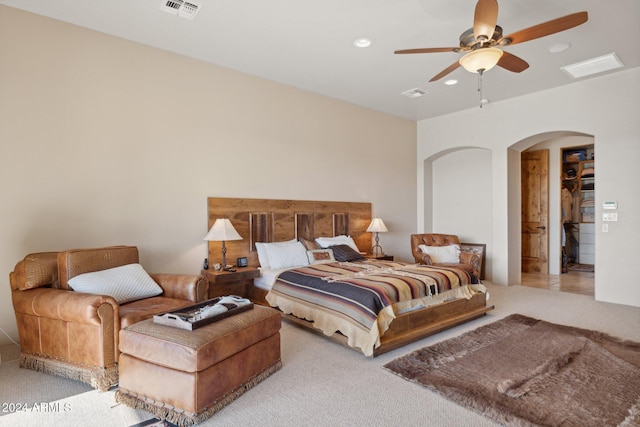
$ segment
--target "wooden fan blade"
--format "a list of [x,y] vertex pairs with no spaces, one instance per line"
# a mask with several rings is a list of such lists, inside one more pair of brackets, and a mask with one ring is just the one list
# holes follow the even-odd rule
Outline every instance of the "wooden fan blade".
[[519,73],[523,71],[529,67],[528,63],[522,59],[514,55],[504,51],[502,56],[498,62],[497,65],[512,72]]
[[444,48],[422,48],[412,49],[398,50],[393,52],[396,54],[406,54],[427,53],[431,53],[450,52],[454,52],[460,49],[459,47],[446,47]]
[[473,30],[476,41],[483,41],[490,40],[493,35],[497,24],[498,10],[498,5],[497,0],[479,0],[476,6],[475,10]]
[[457,61],[448,67],[432,78],[429,82],[433,82],[438,80],[452,72],[460,66],[460,63]]
[[521,30],[503,38],[511,40],[509,44],[511,45],[524,42],[553,34],[573,28],[587,22],[588,18],[588,13],[583,11],[549,21]]

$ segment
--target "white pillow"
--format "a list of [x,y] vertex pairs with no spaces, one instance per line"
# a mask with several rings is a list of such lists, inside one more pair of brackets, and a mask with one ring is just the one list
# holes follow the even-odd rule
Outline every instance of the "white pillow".
[[255,244],[258,255],[259,262],[261,267],[267,269],[271,268],[269,264],[269,260],[267,251],[269,246],[285,245],[294,243],[298,240],[293,239],[288,241],[282,242],[269,242],[271,243],[256,242]]
[[99,271],[81,274],[72,278],[68,282],[70,287],[77,292],[111,296],[120,304],[151,297],[162,294],[163,290],[148,274],[139,263],[126,265]]
[[429,255],[433,263],[459,263],[460,248],[459,245],[437,246],[428,246],[423,244],[418,246],[421,251]]
[[267,248],[269,263],[271,269],[277,269],[309,265],[309,263],[306,252],[306,249],[302,243],[298,241],[294,241],[293,243],[282,245],[268,245]]
[[327,248],[331,246],[343,244],[347,244],[357,252],[360,251],[354,241],[352,237],[344,235],[332,237],[320,237],[315,239],[316,243],[322,248]]
[[334,254],[332,249],[317,249],[315,250],[308,250],[307,253],[309,264],[317,264],[324,263],[335,262]]

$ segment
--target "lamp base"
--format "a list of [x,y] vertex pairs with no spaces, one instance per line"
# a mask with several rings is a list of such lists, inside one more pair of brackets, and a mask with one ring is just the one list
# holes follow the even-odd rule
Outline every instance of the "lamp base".
[[373,256],[383,256],[384,254],[382,248],[379,244],[379,239],[378,232],[376,232],[375,235],[375,245],[372,246],[371,252]]
[[380,245],[375,245],[371,248],[371,252],[373,256],[383,256],[385,255]]
[[227,251],[224,239],[222,242],[222,251],[221,249],[222,255],[222,269],[225,270],[227,269],[226,258],[226,253]]

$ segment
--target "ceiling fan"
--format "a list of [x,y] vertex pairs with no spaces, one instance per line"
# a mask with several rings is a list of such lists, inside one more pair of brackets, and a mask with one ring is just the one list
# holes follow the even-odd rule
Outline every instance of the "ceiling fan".
[[586,11],[571,14],[518,31],[507,36],[502,35],[503,29],[497,25],[498,7],[497,0],[479,0],[476,6],[473,27],[460,34],[460,47],[425,48],[398,50],[393,53],[398,54],[434,53],[445,52],[467,52],[463,57],[433,77],[430,82],[436,81],[452,72],[461,65],[468,71],[482,75],[486,71],[496,65],[513,72],[520,73],[529,67],[528,63],[522,59],[501,49],[500,47],[525,42],[560,32],[581,25],[589,19]]

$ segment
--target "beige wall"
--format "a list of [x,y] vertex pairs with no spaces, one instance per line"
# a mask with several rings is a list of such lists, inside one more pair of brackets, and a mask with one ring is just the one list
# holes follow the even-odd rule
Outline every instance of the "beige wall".
[[[140,247],[142,265],[152,272],[198,273],[207,249],[203,238],[207,230],[207,196],[305,199],[372,202],[374,214],[382,217],[391,231],[380,236],[384,249],[402,259],[410,260],[409,237],[416,225],[416,123],[98,33],[6,7],[0,5],[0,193],[2,200],[0,227],[0,278],[0,327],[17,339],[7,277],[17,261],[32,252],[129,243]],[[0,344],[9,340],[0,332]]]
[[[640,306],[640,288],[637,284],[636,268],[638,253],[637,242],[640,237],[640,223],[637,219],[640,203],[635,183],[640,181],[640,170],[637,166],[640,152],[640,67],[581,81],[570,85],[487,105],[484,109],[475,108],[458,113],[418,122],[418,229],[429,229],[433,222],[430,210],[437,209],[442,216],[455,205],[433,205],[425,176],[432,174],[430,165],[425,166],[426,160],[466,147],[484,148],[491,152],[490,169],[485,169],[491,180],[491,188],[485,191],[493,206],[490,211],[472,210],[467,220],[491,227],[492,257],[487,261],[492,264],[493,282],[500,284],[517,284],[520,280],[520,152],[538,143],[571,135],[592,135],[596,157],[596,237],[595,296],[597,300],[636,306]],[[617,201],[619,221],[610,224],[608,233],[602,232],[602,205],[603,201]],[[432,184],[443,187],[438,191],[446,191],[449,185],[448,180],[435,177]],[[477,191],[471,186],[468,191]]]

